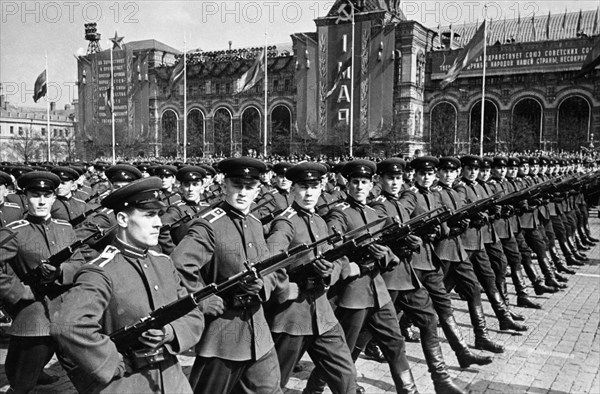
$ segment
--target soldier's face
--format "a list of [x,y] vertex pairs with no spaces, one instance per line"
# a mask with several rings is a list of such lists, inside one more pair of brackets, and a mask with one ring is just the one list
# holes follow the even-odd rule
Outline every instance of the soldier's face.
[[492,174],[497,177],[499,178],[503,178],[506,176],[508,169],[506,166],[502,166],[500,167],[496,167],[492,168]]
[[56,199],[56,195],[53,191],[35,190],[27,190],[26,194],[28,206],[28,213],[36,217],[41,217],[45,218],[50,216],[51,208],[54,203]]
[[172,175],[161,175],[160,177],[162,181],[162,186],[160,187],[164,190],[168,190],[170,191],[174,183],[175,179],[176,178]]
[[71,194],[74,187],[74,181],[69,180],[67,181],[61,181],[61,182],[57,190],[57,195],[63,197],[69,197]]
[[465,166],[463,166],[462,171],[462,177],[469,181],[474,181],[477,179],[480,170],[479,167]]
[[432,169],[428,169],[430,170],[423,170],[415,171],[415,173],[414,178],[416,183],[422,187],[427,188],[431,187],[433,184],[436,178],[436,174],[434,170]]
[[519,175],[523,176],[528,174],[529,172],[529,164],[527,163],[521,163],[521,165],[519,167]]
[[513,167],[508,167],[507,171],[507,175],[508,177],[513,178],[518,174],[519,169],[520,168],[515,166]]
[[117,213],[117,222],[121,228],[120,235],[125,242],[142,249],[158,245],[158,239],[162,223],[160,218],[158,209],[141,209],[135,208],[124,212]]
[[277,187],[283,190],[289,190],[291,186],[292,182],[283,175],[282,175],[277,174],[275,178],[275,183]]
[[533,164],[532,166],[531,164],[529,171],[531,175],[536,175],[539,171],[539,164]]
[[396,196],[399,194],[403,184],[403,174],[384,174],[381,178],[382,183],[382,187],[384,191],[393,195]]
[[481,169],[478,175],[478,178],[484,182],[485,182],[490,178],[491,174],[491,168],[483,168],[485,169]]
[[440,182],[446,185],[452,186],[458,176],[458,169],[443,168],[439,170],[438,170],[437,174]]
[[250,180],[238,178],[225,178],[225,201],[235,208],[244,213],[248,213],[250,209],[250,206],[259,193],[259,181],[254,179]]
[[291,191],[294,197],[295,202],[304,209],[308,210],[312,210],[315,206],[322,191],[322,187],[321,182],[317,181],[312,181],[310,182],[302,182],[296,183],[292,186]]
[[371,178],[359,177],[354,178],[349,178],[347,185],[348,194],[358,202],[365,203],[368,197],[369,193],[372,189],[373,185]]
[[260,174],[260,179],[262,183],[267,183],[267,184],[271,182],[272,175],[271,171],[268,171]]
[[347,181],[345,177],[340,173],[336,173],[335,178],[337,186],[338,185],[339,185],[343,186],[347,184]]
[[204,190],[203,182],[199,180],[194,181],[187,181],[181,183],[181,189],[183,197],[186,201],[197,202],[200,200],[200,197]]

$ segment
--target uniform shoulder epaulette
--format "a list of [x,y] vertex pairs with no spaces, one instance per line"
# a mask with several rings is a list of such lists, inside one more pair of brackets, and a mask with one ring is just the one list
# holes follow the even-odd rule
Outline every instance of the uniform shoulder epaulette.
[[154,251],[149,249],[147,253],[153,256],[160,257],[164,257],[169,258],[169,256],[165,254]]
[[120,252],[119,249],[113,246],[109,245],[103,251],[98,257],[89,262],[89,264],[95,265],[101,268],[103,267],[111,261],[113,260],[116,255]]
[[343,211],[344,210],[352,206],[346,202],[343,202],[336,204],[334,207],[339,209]]
[[[212,204],[210,204],[206,202],[199,202],[197,205],[200,207],[207,207],[211,205]],[[179,200],[184,204],[186,203],[182,200]]]
[[490,178],[487,182],[489,184],[497,184],[498,182],[494,179]]
[[385,196],[381,195],[380,195],[374,199],[373,202],[382,202],[382,203],[386,201],[387,200]]
[[226,215],[226,213],[223,209],[216,207],[218,208],[215,208],[209,212],[203,215],[202,214],[202,218],[206,220],[210,223],[212,224],[213,223],[217,220]]
[[20,220],[14,221],[8,224],[5,226],[13,230],[29,225],[30,223],[29,221],[22,219]]
[[290,219],[295,215],[297,214],[296,210],[294,209],[291,206],[287,208],[279,215],[278,216]]
[[432,186],[431,189],[433,191],[435,191],[440,192],[442,189],[442,187],[438,185],[434,185],[436,186]]
[[181,200],[178,201],[174,202],[174,203],[170,205],[173,206],[181,206],[186,205],[185,201]]
[[74,197],[73,196],[73,200],[83,203],[84,203],[86,202],[78,198]]
[[7,207],[20,209],[21,208],[18,204],[10,202],[5,201],[3,207]]
[[60,219],[52,218],[51,221],[58,224],[65,225],[72,227],[70,223],[68,221]]
[[251,213],[247,215],[247,219],[248,218],[258,221],[262,226],[262,222],[253,214]]
[[416,193],[418,192],[418,188],[416,186],[412,185],[408,190],[412,191],[412,192]]

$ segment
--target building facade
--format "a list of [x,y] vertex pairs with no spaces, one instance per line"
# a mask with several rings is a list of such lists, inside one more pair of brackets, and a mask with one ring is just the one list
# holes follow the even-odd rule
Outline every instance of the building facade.
[[[227,155],[260,153],[264,148],[264,121],[267,125],[266,147],[269,154],[347,154],[351,148],[355,156],[412,155],[416,149],[437,154],[455,154],[478,152],[482,140],[485,151],[538,150],[576,150],[589,145],[600,128],[600,71],[596,70],[582,78],[573,79],[593,45],[592,38],[600,33],[597,10],[491,22],[488,33],[483,134],[481,133],[482,59],[477,59],[445,90],[439,84],[461,50],[475,34],[477,24],[431,29],[404,17],[398,1],[354,0],[351,9],[347,0],[338,0],[326,16],[315,20],[316,31],[294,33],[290,44],[271,45],[267,51],[267,104],[265,109],[263,80],[244,93],[236,93],[238,79],[255,64],[263,49],[258,47],[206,52],[195,50],[187,52],[185,94],[183,78],[172,79],[183,58],[179,51],[153,40],[127,43],[124,50],[113,50],[117,152],[122,155],[145,155],[182,156],[185,128],[187,156]],[[106,153],[110,144],[110,115],[106,100],[110,51],[97,51],[79,59],[79,90],[81,133],[88,154]]]

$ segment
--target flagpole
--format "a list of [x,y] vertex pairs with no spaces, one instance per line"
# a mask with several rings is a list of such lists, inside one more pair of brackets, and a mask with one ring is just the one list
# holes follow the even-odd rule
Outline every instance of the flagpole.
[[111,116],[111,122],[112,144],[112,165],[116,164],[116,151],[115,144],[116,146],[115,137],[115,116],[114,112],[116,107],[114,99],[114,80],[113,57],[113,48],[111,45],[110,54],[110,96],[111,108],[110,106]]
[[184,93],[184,111],[183,118],[184,116],[183,129],[183,158],[184,164],[187,160],[187,72],[186,49],[186,44],[185,33],[184,36],[184,53],[183,59],[184,65],[183,63]]
[[268,87],[267,72],[267,65],[268,67],[267,58],[267,32],[265,32],[264,58],[264,119],[264,125],[263,140],[264,138],[263,145],[263,155],[266,160],[267,153],[267,145],[268,137],[267,139],[268,123],[268,110],[267,91]]
[[482,87],[482,94],[481,117],[480,140],[480,156],[483,156],[484,134],[484,117],[485,111],[484,113],[485,107],[485,85],[486,79],[485,81],[486,71],[486,58],[487,36],[487,15],[485,15],[484,20],[484,29],[483,52],[483,64]]
[[[50,132],[51,134],[50,125],[50,102],[49,97],[47,92],[46,95],[46,101],[47,123],[47,158],[48,162],[51,162],[51,139]],[[48,93],[49,81],[49,75],[48,64],[47,53],[45,53],[45,57],[46,79],[46,90]]]
[[353,6],[351,9],[351,15],[352,19],[351,26],[352,30],[351,35],[351,75],[350,98],[350,117],[349,144],[349,156],[352,157],[353,155],[353,135],[354,113],[354,82],[355,60],[354,56],[355,46],[355,11]]

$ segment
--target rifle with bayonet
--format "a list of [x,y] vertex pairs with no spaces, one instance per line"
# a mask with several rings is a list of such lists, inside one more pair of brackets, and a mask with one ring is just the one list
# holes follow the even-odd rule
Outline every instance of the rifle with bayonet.
[[102,205],[98,205],[97,207],[89,209],[78,216],[70,220],[69,223],[74,227],[75,227],[82,223],[90,216],[100,211],[104,208]]
[[158,329],[187,314],[199,305],[201,301],[215,295],[219,295],[226,291],[234,289],[239,284],[250,283],[255,280],[281,269],[285,268],[294,263],[299,254],[317,247],[321,244],[332,241],[340,235],[334,234],[310,244],[302,244],[254,264],[248,262],[244,264],[246,269],[230,277],[219,283],[212,283],[197,291],[153,311],[133,324],[124,327],[112,333],[110,337],[122,354],[140,347],[139,336],[144,332],[150,329]]

